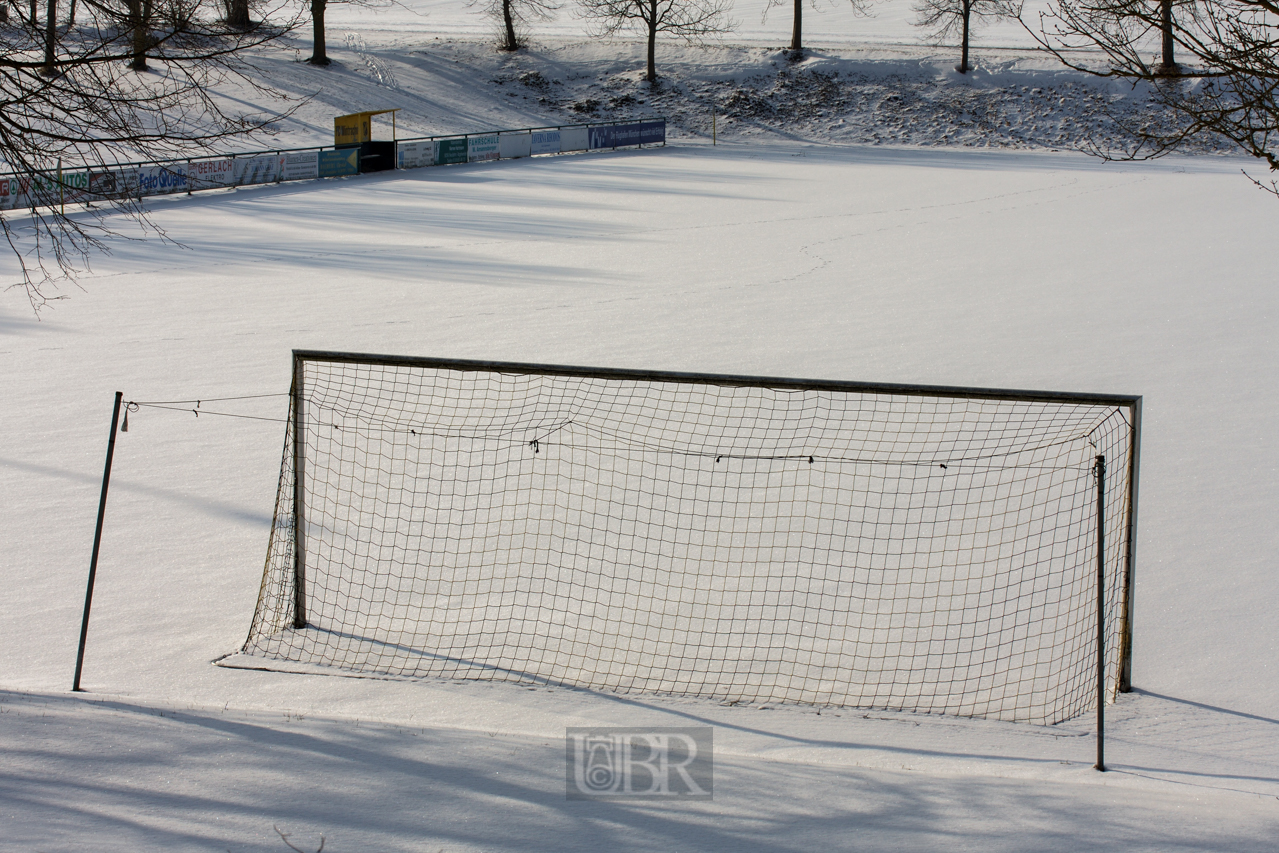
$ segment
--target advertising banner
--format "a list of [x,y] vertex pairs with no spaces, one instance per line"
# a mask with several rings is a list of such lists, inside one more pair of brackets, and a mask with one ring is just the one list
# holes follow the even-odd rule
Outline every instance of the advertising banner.
[[333,177],[359,174],[359,146],[319,152],[318,165],[318,177]]
[[89,172],[63,172],[60,177],[61,187],[58,187],[58,176],[54,176],[51,193],[55,202],[65,204],[80,203],[91,199],[89,192]]
[[234,185],[234,161],[229,157],[224,159],[192,161],[187,164],[187,175],[191,189],[196,190],[224,187]]
[[434,165],[434,151],[435,145],[431,140],[405,143],[399,143],[397,153],[399,169],[407,169]]
[[0,180],[0,209],[21,209],[30,207],[34,204],[44,204],[54,189],[52,181],[48,181],[38,176],[14,176]]
[[561,130],[552,130],[550,131],[539,131],[531,133],[531,155],[554,154],[561,152]]
[[307,179],[318,177],[319,152],[314,150],[309,152],[290,153],[281,155],[281,179],[286,181]]
[[42,205],[73,204],[105,199],[130,197],[138,194],[137,169],[123,169],[92,172],[63,173],[61,188],[56,176],[11,177],[0,179],[0,209],[17,209],[29,207],[33,204]]
[[468,152],[468,146],[466,138],[446,139],[438,141],[435,145],[434,159],[436,164],[451,164],[467,162]]
[[152,195],[173,193],[187,190],[186,163],[171,163],[139,168],[138,176],[141,195]]
[[560,151],[565,152],[585,150],[588,148],[588,137],[587,128],[583,127],[569,127],[560,129],[561,143]]
[[238,186],[271,183],[280,180],[280,174],[282,157],[278,155],[261,155],[250,157],[240,157],[233,160],[233,183]]
[[509,159],[529,156],[531,152],[531,133],[514,133],[512,134],[504,134],[500,136],[499,153],[501,159]]
[[472,162],[494,160],[499,159],[500,136],[496,134],[474,136],[468,137],[468,161]]
[[90,172],[88,194],[90,200],[97,199],[116,199],[132,197],[138,195],[138,170],[134,168]]
[[40,206],[77,203],[92,200],[89,194],[89,172],[64,172],[61,177],[61,186],[56,172],[48,175],[14,176],[0,179],[0,210],[21,209]]
[[615,125],[591,127],[589,131],[590,145],[591,150],[665,142],[665,120]]

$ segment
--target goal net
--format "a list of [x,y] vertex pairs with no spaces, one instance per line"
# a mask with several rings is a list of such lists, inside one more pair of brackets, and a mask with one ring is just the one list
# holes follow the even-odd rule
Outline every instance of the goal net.
[[415,678],[483,679],[713,698],[726,702],[770,702],[916,711],[1052,724],[1096,707],[1100,636],[1108,696],[1126,680],[1139,398],[883,385],[295,352],[292,401],[273,527],[256,611],[243,649],[255,666]]

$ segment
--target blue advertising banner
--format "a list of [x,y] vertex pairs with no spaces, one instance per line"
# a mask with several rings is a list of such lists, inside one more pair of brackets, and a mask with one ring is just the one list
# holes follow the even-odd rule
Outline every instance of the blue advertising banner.
[[597,149],[608,148],[665,142],[665,120],[659,120],[620,125],[589,127],[589,149]]
[[333,150],[327,150],[319,152],[318,167],[318,177],[332,177],[359,174],[359,154],[360,150],[357,146]]
[[137,171],[141,194],[146,195],[164,194],[182,191],[187,191],[187,185],[186,163],[171,163],[141,168]]

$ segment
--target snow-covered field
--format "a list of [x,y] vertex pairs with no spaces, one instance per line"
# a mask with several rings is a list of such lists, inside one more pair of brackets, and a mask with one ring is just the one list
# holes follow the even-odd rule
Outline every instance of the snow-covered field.
[[[1279,833],[1279,534],[1269,520],[1279,499],[1272,385],[1279,359],[1273,242],[1279,204],[1238,174],[1249,163],[1218,155],[1121,166],[1063,151],[990,149],[853,144],[817,122],[801,134],[735,132],[714,148],[688,124],[665,149],[500,162],[156,200],[150,209],[173,242],[121,239],[38,321],[16,290],[0,297],[0,358],[7,443],[0,450],[0,850],[286,850],[273,825],[300,847],[332,851],[717,850],[1274,850]],[[292,347],[685,370],[1145,394],[1134,670],[1136,688],[1109,710],[1108,774],[1094,772],[1090,718],[1047,728],[911,715],[762,707],[504,685],[392,681],[231,670],[210,664],[242,643],[256,598],[283,440],[284,396],[221,404],[256,421],[142,409],[119,437],[82,694],[68,693],[113,391],[135,400],[189,400],[287,392]],[[323,140],[332,114],[401,97],[423,107],[404,119],[423,132],[542,123],[550,107],[509,94],[460,59],[489,55],[474,41],[433,48],[434,34],[472,36],[466,11],[437,5],[415,30],[357,9],[332,13],[335,34],[358,25],[369,51],[391,30],[404,44],[381,52],[400,88],[386,87],[335,35],[335,76],[289,62],[263,65],[296,90],[337,79],[281,136]],[[566,802],[562,774],[566,725],[714,725],[717,787],[711,803]],[[839,61],[882,56],[850,27]],[[942,53],[912,46],[910,55],[941,69]]]

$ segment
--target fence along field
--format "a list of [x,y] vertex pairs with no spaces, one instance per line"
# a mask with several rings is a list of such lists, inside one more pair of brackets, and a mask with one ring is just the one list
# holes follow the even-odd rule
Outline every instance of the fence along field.
[[[360,174],[359,148],[321,147],[105,167],[0,176],[0,211],[179,193]],[[666,143],[666,119],[659,118],[624,122],[508,130],[426,137],[396,142],[396,169],[402,169],[601,150]]]

